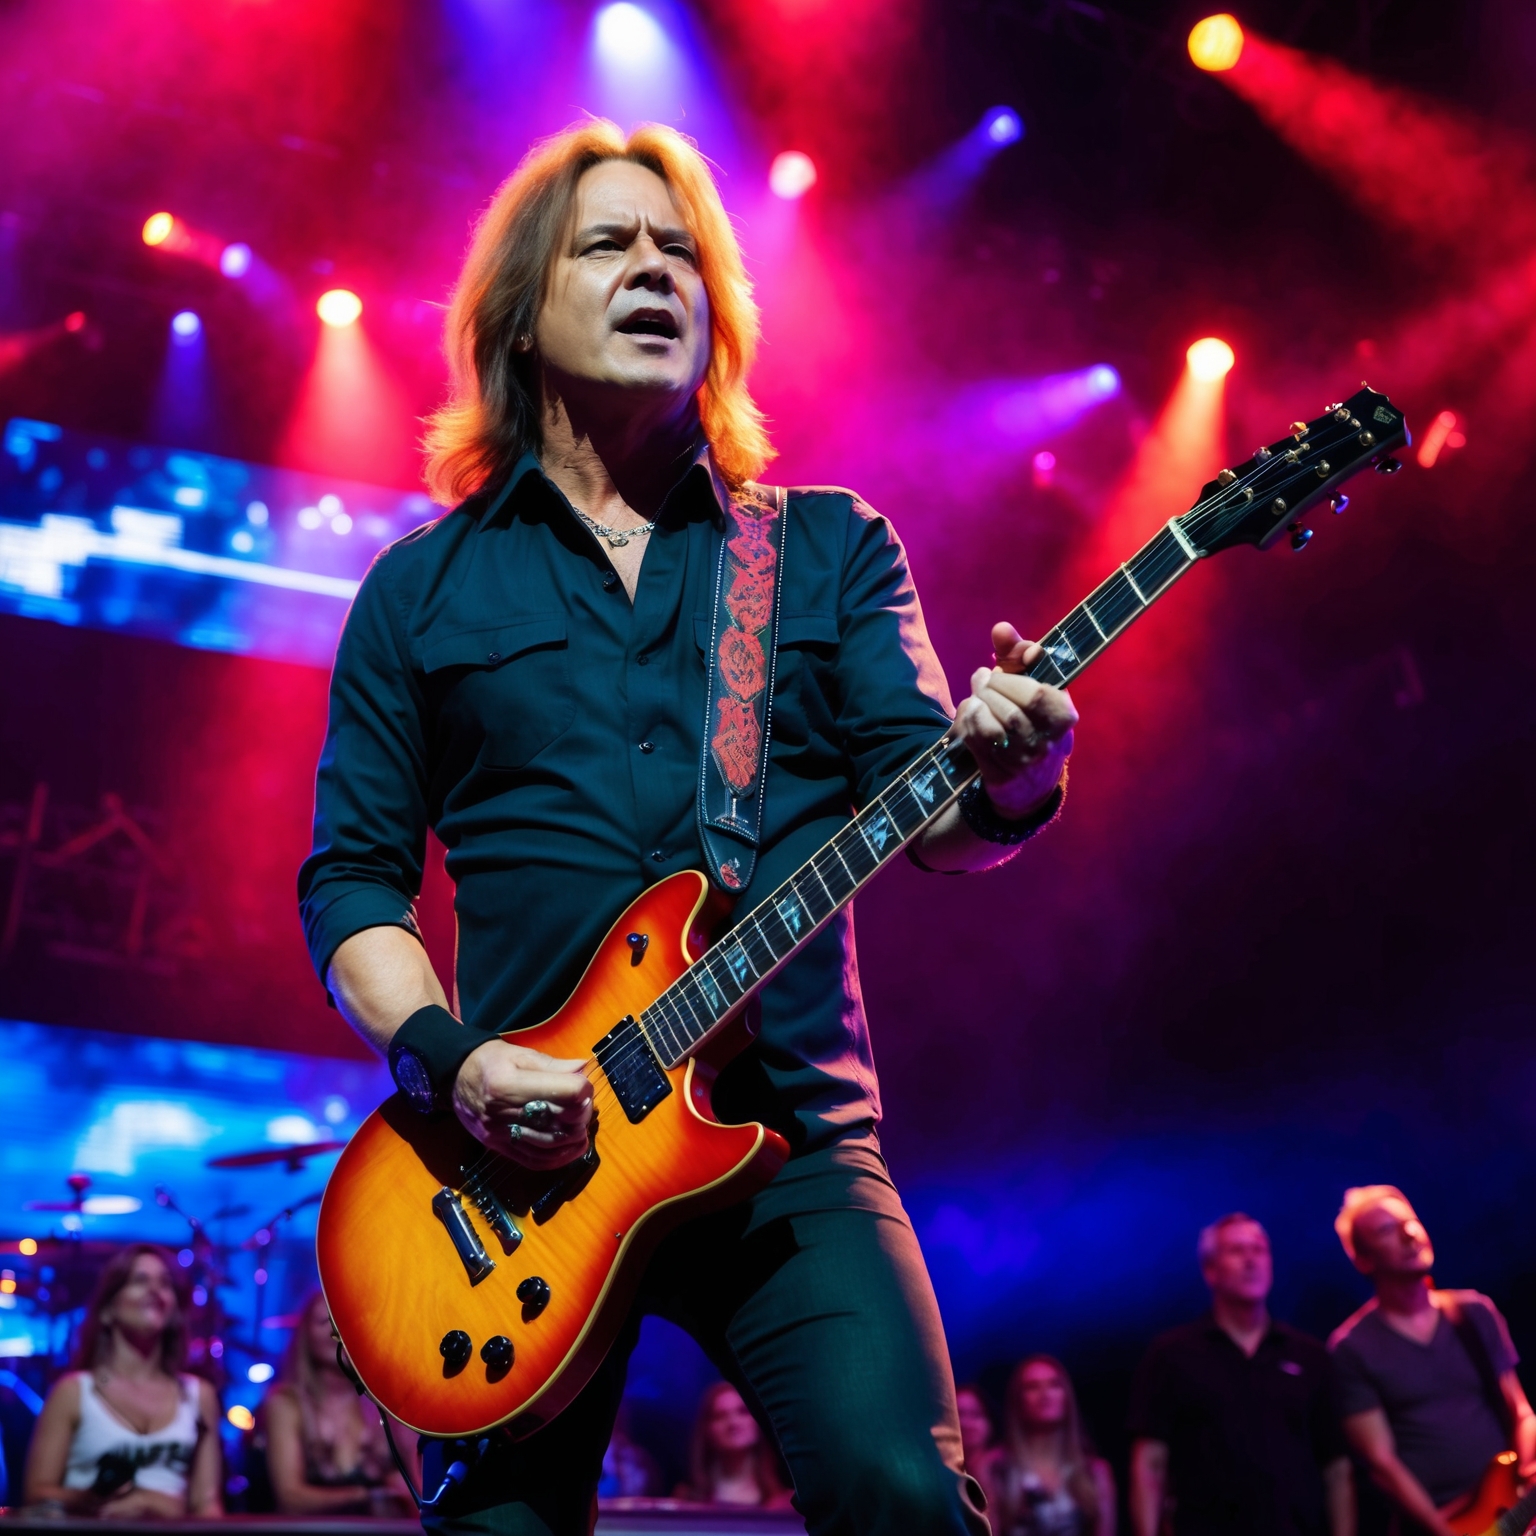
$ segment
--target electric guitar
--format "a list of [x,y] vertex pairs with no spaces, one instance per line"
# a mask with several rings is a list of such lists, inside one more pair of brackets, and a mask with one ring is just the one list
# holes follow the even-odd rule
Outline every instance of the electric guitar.
[[1518,1458],[1514,1451],[1506,1451],[1494,1457],[1485,1471],[1478,1488],[1466,1498],[1446,1507],[1442,1512],[1458,1536],[1523,1536],[1536,1518],[1536,1486],[1520,1496],[1516,1466]]
[[[749,1042],[745,1005],[857,891],[950,803],[978,772],[966,748],[945,737],[927,750],[779,888],[725,928],[729,914],[701,871],[681,871],[647,889],[616,919],[566,1004],[547,1021],[505,1037],[558,1058],[581,1058],[594,1085],[594,1130],[586,1156],[558,1171],[532,1171],[488,1151],[451,1117],[424,1120],[395,1095],[369,1117],[344,1150],[325,1190],[317,1229],[318,1270],[338,1337],[362,1388],[402,1424],[433,1437],[466,1437],[497,1426],[520,1438],[558,1415],[589,1379],[617,1335],[647,1258],[661,1237],[685,1219],[741,1200],[769,1182],[789,1155],[785,1140],[760,1124],[723,1125],[711,1113],[711,1085],[719,1068]],[[1206,485],[1192,509],[1174,518],[1045,635],[1031,677],[1064,686],[1200,559],[1243,543],[1265,548],[1288,533],[1297,550],[1312,536],[1297,518],[1326,497],[1343,510],[1336,488],[1370,462],[1386,474],[1401,466],[1390,454],[1411,441],[1403,415],[1381,394],[1365,388]]]

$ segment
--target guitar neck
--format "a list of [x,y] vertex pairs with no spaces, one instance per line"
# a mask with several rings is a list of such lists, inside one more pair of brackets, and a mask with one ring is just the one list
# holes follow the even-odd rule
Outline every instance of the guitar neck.
[[1533,1487],[1508,1510],[1496,1518],[1493,1528],[1498,1536],[1523,1536],[1536,1518],[1536,1487]]
[[[966,748],[946,737],[920,755],[906,770],[776,890],[743,917],[646,1010],[639,1020],[657,1057],[670,1069],[689,1057],[810,940],[881,869],[947,807],[979,771]],[[1042,637],[1043,653],[1027,672],[1038,681],[1064,687],[1192,566],[1199,554],[1174,519]]]

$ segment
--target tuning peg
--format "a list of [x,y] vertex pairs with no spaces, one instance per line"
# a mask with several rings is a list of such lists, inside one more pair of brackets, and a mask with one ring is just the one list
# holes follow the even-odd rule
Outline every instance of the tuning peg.
[[1291,534],[1290,544],[1293,550],[1299,552],[1304,549],[1313,536],[1313,530],[1304,527],[1298,522],[1293,522],[1287,526]]
[[1348,495],[1341,492],[1333,496],[1330,500],[1330,507],[1335,515],[1341,514],[1349,507],[1350,499]]
[[1375,465],[1377,472],[1384,475],[1393,475],[1402,469],[1402,462],[1394,456],[1388,456]]

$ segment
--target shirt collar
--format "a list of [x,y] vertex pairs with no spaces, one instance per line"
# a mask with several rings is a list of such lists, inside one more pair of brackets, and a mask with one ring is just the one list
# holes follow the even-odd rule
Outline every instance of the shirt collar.
[[[692,481],[703,478],[721,521],[731,502],[730,492],[714,463],[709,445],[705,442],[664,500],[664,506],[669,503]],[[477,519],[477,526],[485,527],[499,514],[525,480],[532,474],[546,480],[537,454],[530,449],[523,452],[516,462],[504,485],[487,503]]]

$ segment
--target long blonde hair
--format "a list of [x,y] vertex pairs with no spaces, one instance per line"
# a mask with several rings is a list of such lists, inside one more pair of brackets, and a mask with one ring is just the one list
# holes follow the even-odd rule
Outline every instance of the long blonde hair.
[[711,349],[708,370],[696,397],[701,423],[719,473],[733,487],[757,476],[773,455],[760,413],[746,388],[759,334],[759,316],[738,243],[707,163],[692,140],[664,125],[643,124],[628,136],[610,120],[593,118],[537,143],[497,192],[478,223],[448,314],[444,342],[453,383],[449,400],[428,419],[426,481],[435,500],[451,506],[508,470],[522,452],[540,447],[537,364],[532,352],[514,350],[515,338],[532,334],[557,245],[567,229],[577,185],[587,170],[608,160],[627,160],[651,170],[666,183],[698,245],[698,266],[711,310]]
[[[1054,1357],[1040,1352],[1021,1360],[1009,1378],[1005,1411],[1005,1445],[1009,1473],[1003,1480],[1003,1501],[1006,1506],[1013,1504],[1018,1493],[1019,1473],[1023,1470],[1028,1434],[1021,1405],[1025,1372],[1032,1366],[1045,1364],[1054,1370],[1065,1394],[1065,1413],[1059,1430],[1063,1483],[1091,1529],[1099,1514],[1098,1490],[1093,1475],[1094,1450],[1082,1426],[1073,1383],[1064,1365]],[[1019,1511],[1008,1507],[1006,1514],[1015,1515]]]

